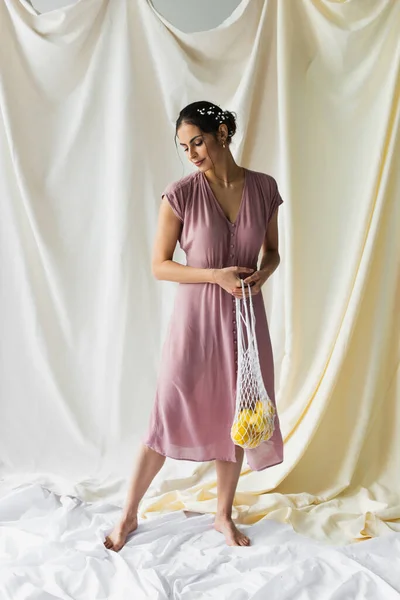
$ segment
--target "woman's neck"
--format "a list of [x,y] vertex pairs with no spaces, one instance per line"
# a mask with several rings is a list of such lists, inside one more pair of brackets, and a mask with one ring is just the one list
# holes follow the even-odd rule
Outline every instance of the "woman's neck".
[[221,187],[228,187],[232,184],[236,183],[242,179],[244,175],[244,169],[238,165],[236,163],[231,153],[227,152],[226,157],[214,165],[216,167],[205,172],[207,179],[212,183]]

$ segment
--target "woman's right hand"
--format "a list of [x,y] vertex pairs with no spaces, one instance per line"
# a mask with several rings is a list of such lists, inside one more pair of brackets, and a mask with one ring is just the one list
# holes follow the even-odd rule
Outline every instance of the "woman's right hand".
[[220,269],[215,269],[214,276],[214,282],[217,284],[230,294],[232,294],[236,289],[241,287],[241,279],[238,275],[243,274],[249,275],[253,273],[255,269],[244,267],[232,266]]

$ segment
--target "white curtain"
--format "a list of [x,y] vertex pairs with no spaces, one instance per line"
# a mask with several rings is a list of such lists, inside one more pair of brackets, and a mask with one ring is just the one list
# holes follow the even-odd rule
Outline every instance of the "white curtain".
[[[40,15],[25,0],[6,0],[0,4],[0,99],[1,421],[0,425],[1,493],[23,483],[38,481],[54,490],[74,494],[86,500],[108,499],[122,504],[136,449],[146,428],[155,390],[160,353],[175,293],[175,284],[154,281],[150,266],[160,195],[166,184],[186,174],[188,166],[174,146],[174,123],[180,109],[192,100],[207,99],[237,112],[239,128],[233,152],[242,165],[275,175],[285,200],[279,219],[281,266],[264,288],[275,358],[277,399],[285,442],[285,463],[260,473],[243,470],[235,502],[237,517],[250,524],[264,517],[286,522],[304,534],[340,544],[400,529],[400,138],[399,133],[400,3],[391,1],[243,0],[232,16],[215,30],[185,35],[165,21],[146,0],[81,0],[75,5]],[[217,508],[214,465],[169,461],[142,506],[144,516],[183,508],[211,513]]]

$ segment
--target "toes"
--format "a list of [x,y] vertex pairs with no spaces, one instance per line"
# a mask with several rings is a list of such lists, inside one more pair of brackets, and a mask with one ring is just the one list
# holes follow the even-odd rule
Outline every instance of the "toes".
[[239,544],[242,546],[248,546],[250,545],[250,541],[248,537],[247,536],[239,538]]
[[246,536],[231,523],[221,527],[219,525],[216,527],[218,531],[224,534],[228,546],[250,546],[250,539]]
[[104,545],[107,549],[111,549],[113,547],[113,543],[110,538],[106,537],[105,542],[104,540]]

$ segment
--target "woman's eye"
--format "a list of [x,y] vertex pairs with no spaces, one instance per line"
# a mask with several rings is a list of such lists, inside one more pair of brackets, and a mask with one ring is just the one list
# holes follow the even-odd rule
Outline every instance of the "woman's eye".
[[[201,141],[198,143],[193,144],[196,146],[194,147],[199,147],[203,145],[203,141]],[[188,148],[184,148],[183,152],[184,150],[184,152],[188,152]]]

